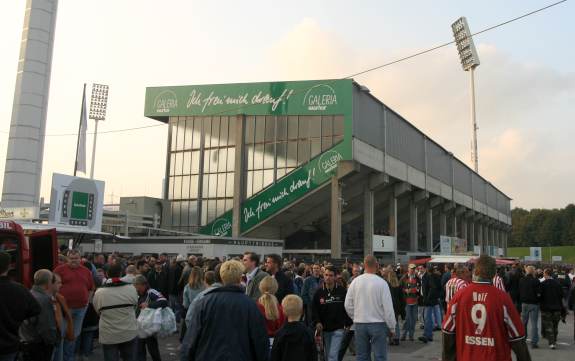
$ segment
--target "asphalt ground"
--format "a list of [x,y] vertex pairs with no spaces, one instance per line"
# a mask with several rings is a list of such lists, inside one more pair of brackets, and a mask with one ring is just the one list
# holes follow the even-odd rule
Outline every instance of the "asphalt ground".
[[[393,361],[441,361],[441,332],[437,330],[434,334],[434,341],[426,344],[417,341],[417,337],[422,335],[422,330],[416,331],[416,341],[409,341],[401,342],[399,346],[388,346],[388,360]],[[558,336],[557,349],[553,350],[549,349],[547,340],[540,338],[538,349],[530,349],[532,360],[538,360],[545,361],[549,360],[556,361],[571,361],[575,360],[575,349],[574,336],[573,313],[569,313],[566,324],[560,323]],[[179,360],[178,354],[179,344],[178,336],[173,336],[159,340],[161,356],[163,361],[172,361]],[[95,342],[96,346],[92,355],[84,360],[89,361],[103,361],[102,348]],[[344,360],[349,361],[356,360],[349,350]],[[151,360],[149,354],[146,359]]]

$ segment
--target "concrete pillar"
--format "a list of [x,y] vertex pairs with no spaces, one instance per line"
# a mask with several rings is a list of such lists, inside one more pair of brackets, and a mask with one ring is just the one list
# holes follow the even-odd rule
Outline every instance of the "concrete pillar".
[[461,234],[460,238],[467,240],[468,240],[468,227],[467,220],[463,214],[461,217]]
[[469,230],[468,249],[471,251],[473,251],[476,240],[475,233],[475,223],[473,219],[474,218],[470,218],[469,225]]
[[246,192],[245,151],[244,141],[245,115],[236,115],[235,128],[235,136],[234,183],[234,192],[232,214],[232,237],[239,237],[241,234],[241,221],[242,217],[241,210],[241,205],[244,201]]
[[330,216],[331,224],[331,254],[332,258],[341,258],[341,216],[341,187],[339,183],[338,179],[335,175],[331,180],[331,218]]
[[454,212],[453,217],[452,232],[452,236],[457,237],[458,237],[458,224],[457,215],[455,211]]
[[483,230],[483,226],[480,222],[476,224],[478,230],[477,234],[478,240],[478,244],[480,248],[480,254],[482,254],[484,253],[483,244],[484,246]]
[[447,216],[445,212],[441,209],[439,211],[440,229],[440,235],[447,235]]
[[393,263],[394,265],[397,261],[398,242],[397,237],[398,234],[397,229],[397,198],[393,192],[390,196],[389,205],[389,231],[390,235],[394,237],[394,259]]
[[418,252],[418,217],[417,206],[414,200],[410,200],[410,245],[409,250],[413,252]]
[[426,207],[426,248],[427,252],[433,252],[433,209],[429,203]]
[[374,192],[369,188],[369,184],[366,184],[364,191],[364,247],[364,256],[373,254],[373,244],[374,222]]

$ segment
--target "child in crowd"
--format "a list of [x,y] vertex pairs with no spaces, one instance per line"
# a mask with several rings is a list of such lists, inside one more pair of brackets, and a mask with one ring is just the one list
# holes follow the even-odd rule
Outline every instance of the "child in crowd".
[[312,331],[308,328],[300,321],[303,311],[303,301],[299,296],[291,294],[283,298],[282,305],[283,310],[288,322],[276,333],[271,353],[271,361],[287,361],[291,360],[306,361],[317,361],[317,352]]

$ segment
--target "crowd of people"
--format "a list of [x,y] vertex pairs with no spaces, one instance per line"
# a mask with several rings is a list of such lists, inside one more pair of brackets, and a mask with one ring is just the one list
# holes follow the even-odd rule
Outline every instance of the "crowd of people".
[[101,345],[105,360],[145,360],[148,354],[153,361],[161,360],[157,334],[142,332],[139,317],[144,310],[171,309],[179,326],[180,360],[316,360],[341,361],[348,352],[359,360],[387,360],[387,349],[407,341],[427,343],[442,339],[443,360],[511,360],[511,349],[519,361],[530,360],[528,341],[533,349],[539,347],[539,327],[551,350],[557,347],[558,324],[566,318],[568,308],[574,309],[575,295],[573,271],[549,268],[539,269],[517,263],[508,269],[497,268],[493,258],[482,255],[471,268],[467,264],[425,265],[380,265],[374,256],[366,256],[363,262],[337,264],[326,261],[317,263],[284,259],[273,253],[262,258],[251,251],[230,260],[166,255],[124,257],[119,254],[82,256],[77,250],[63,249],[54,270],[42,269],[35,272],[31,291],[9,280],[10,256],[0,252],[0,360],[66,361],[81,360],[92,355],[94,345]]

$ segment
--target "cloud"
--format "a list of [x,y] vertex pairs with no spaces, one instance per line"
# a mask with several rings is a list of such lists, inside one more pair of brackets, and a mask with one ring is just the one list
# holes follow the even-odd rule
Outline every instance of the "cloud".
[[[573,101],[575,97],[575,74],[559,72],[543,65],[517,62],[509,55],[492,45],[480,43],[478,48],[481,64],[476,71],[476,95],[480,173],[514,199],[514,205],[529,207],[561,207],[575,198],[575,190],[564,181],[575,178],[575,169],[566,167],[575,157],[575,148],[566,134],[575,134]],[[356,77],[356,81],[368,87],[373,94],[435,140],[451,151],[460,159],[469,164],[471,130],[469,96],[469,73],[462,71],[454,45],[425,55]],[[274,77],[288,80],[303,79],[336,78],[394,60],[421,50],[417,49],[400,49],[360,48],[344,43],[336,33],[324,28],[311,18],[305,18],[287,33],[268,51],[267,64],[273,64]]]

